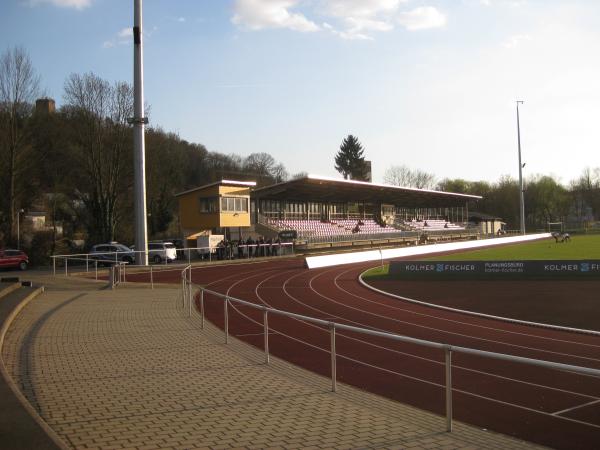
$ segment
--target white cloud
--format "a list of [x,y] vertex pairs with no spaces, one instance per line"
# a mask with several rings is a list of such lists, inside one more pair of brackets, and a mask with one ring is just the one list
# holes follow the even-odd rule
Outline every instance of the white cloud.
[[443,27],[447,21],[445,15],[440,12],[437,8],[429,6],[424,7],[419,7],[407,12],[403,12],[398,15],[398,22],[410,31],[414,31],[434,28]]
[[131,27],[127,27],[122,29],[117,33],[117,36],[122,39],[126,39],[132,37],[133,35],[133,30]]
[[[325,30],[343,39],[360,40],[373,40],[373,33],[392,31],[399,23],[409,30],[419,30],[440,27],[446,24],[446,17],[437,9],[431,6],[419,7],[407,12],[399,12],[400,6],[410,0],[235,0],[232,22],[245,29],[255,31],[270,28],[285,28],[297,31],[310,31]],[[329,19],[320,26],[308,17],[310,13]],[[303,13],[296,12],[300,5],[304,7]]]
[[519,35],[515,35],[508,38],[503,44],[504,47],[509,49],[514,48],[518,46],[525,41],[527,41],[531,40],[531,35],[521,34]]
[[54,6],[66,8],[72,8],[80,10],[88,7],[92,5],[92,0],[29,0],[28,3],[31,6],[36,6],[40,4],[50,4]]
[[231,20],[235,24],[250,30],[260,30],[268,28],[287,28],[295,31],[308,32],[317,31],[320,27],[315,23],[307,19],[302,13],[294,13],[289,11],[299,3],[299,0],[236,0],[234,7],[234,15]]
[[177,17],[177,21],[181,23],[185,22],[186,21],[185,17],[179,17],[178,19]]
[[373,39],[369,32],[376,31],[389,31],[393,29],[392,16],[397,10],[402,0],[330,0],[323,3],[323,11],[327,14],[341,21],[344,26],[344,30],[340,31],[332,30],[333,33],[344,39]]
[[330,15],[340,18],[353,18],[360,17],[371,18],[381,14],[387,14],[394,13],[398,8],[402,0],[330,0],[324,2],[326,11],[328,11]]
[[112,48],[118,45],[126,45],[132,41],[133,31],[132,27],[126,27],[115,33],[114,37],[109,40],[103,42],[102,47],[105,48]]

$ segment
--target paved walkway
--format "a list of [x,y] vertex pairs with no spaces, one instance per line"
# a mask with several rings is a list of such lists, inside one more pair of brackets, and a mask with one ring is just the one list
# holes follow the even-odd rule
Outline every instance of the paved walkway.
[[147,287],[125,285],[114,291],[99,290],[95,283],[73,280],[43,278],[48,290],[24,309],[10,328],[2,354],[8,369],[28,399],[44,419],[69,446],[82,449],[227,448],[426,448],[444,449],[489,448],[535,448],[531,444],[456,423],[454,433],[444,433],[444,419],[343,385],[333,394],[328,380],[276,359],[268,366],[264,365],[262,353],[235,340],[225,347],[222,333],[209,325],[201,332],[198,318],[189,319],[181,304],[180,291],[165,287],[151,290]]

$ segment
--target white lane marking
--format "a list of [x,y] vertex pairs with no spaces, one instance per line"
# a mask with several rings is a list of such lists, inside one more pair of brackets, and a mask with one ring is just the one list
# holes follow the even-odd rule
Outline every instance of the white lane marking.
[[[463,393],[470,396],[493,402],[499,403],[540,414],[551,416],[552,414],[532,409],[527,407],[514,404],[476,394],[471,392],[453,389],[453,391]],[[339,356],[363,365],[371,367],[376,370],[380,370],[396,374],[399,376],[440,387],[444,386],[430,381],[412,377],[409,375],[400,373],[359,361],[338,353]],[[278,334],[289,339],[323,352],[329,353],[329,350],[325,349],[271,328],[270,334]],[[561,416],[553,416],[556,418],[594,427],[599,429],[600,426],[570,418]],[[280,274],[273,274],[256,286],[255,291],[259,301],[267,306],[271,306],[258,294],[258,287],[265,281]],[[236,307],[232,305],[238,313],[257,325],[262,326],[262,324],[243,313]],[[453,368],[467,370],[487,375],[505,378],[500,376],[458,366],[453,366]],[[236,281],[235,285],[242,281],[249,279],[257,275],[264,275],[262,274],[252,274],[244,279]],[[529,382],[508,378],[509,380],[521,383],[530,384]],[[559,389],[546,386],[540,386],[548,389],[562,391]],[[220,280],[231,278],[241,274],[236,274],[224,278]],[[292,300],[299,302],[294,297],[286,293]],[[312,324],[307,324],[325,332],[322,328],[316,327]],[[412,355],[408,355],[421,359],[427,360],[428,359]],[[227,296],[231,290],[232,285],[226,291]],[[341,334],[339,335],[350,339],[355,339]],[[574,393],[575,395],[588,396],[585,394]],[[396,351],[382,347],[380,348],[390,351]],[[297,276],[289,277],[288,280]],[[378,347],[374,344],[366,343]],[[570,391],[563,391],[568,393]],[[290,272],[291,270],[285,271]]]
[[[582,397],[596,399],[597,397],[586,394],[526,381],[503,376],[462,366],[454,365],[453,367],[463,370],[500,379],[523,384],[540,388]],[[338,331],[338,336],[382,350],[411,357],[435,364],[443,366],[443,362],[415,355],[411,353],[404,352],[376,344],[360,339],[352,337]],[[280,274],[273,274],[258,284],[255,289],[255,294],[262,303],[268,306],[272,306],[266,302],[258,292],[262,283]],[[285,291],[287,296],[297,303],[318,312],[324,312],[306,304],[290,294],[289,292]],[[299,321],[321,331],[327,331],[322,328],[301,320]],[[294,275],[286,280],[284,287],[288,281],[298,276]],[[314,275],[313,279],[319,275]]]
[[[355,294],[343,288],[338,282],[339,277],[346,274],[351,271],[357,269],[352,269],[339,273],[334,280],[334,284],[342,291],[352,296],[364,301],[386,307],[391,309],[409,313],[416,315],[468,326],[506,333],[530,337],[542,340],[546,340],[554,342],[560,342],[570,344],[577,346],[583,346],[596,348],[600,348],[600,344],[591,344],[583,342],[555,338],[500,328],[496,328],[483,325],[470,323],[435,315],[418,312],[416,311],[382,303]],[[438,308],[438,305],[411,299],[401,296],[395,296],[397,298],[418,304]],[[380,294],[387,298],[394,295],[374,288],[369,285],[364,287]],[[454,309],[450,312],[468,314],[473,314],[471,311],[459,310]],[[488,316],[484,319],[498,320],[503,318],[498,318],[494,319],[494,316]],[[366,282],[363,280],[361,284],[364,286]]]
[[[309,284],[312,290],[319,296],[327,300],[331,303],[341,305],[349,309],[352,309],[368,315],[392,321],[397,323],[425,329],[475,340],[481,341],[523,349],[574,358],[600,362],[600,359],[596,358],[582,356],[542,349],[505,342],[451,331],[401,320],[368,311],[341,303],[321,293],[312,287],[312,281],[316,278],[334,269],[329,269],[328,271],[322,272],[310,279]],[[343,319],[351,322],[366,327],[380,331],[389,331],[387,330],[368,326],[364,324],[347,319]],[[284,282],[284,291],[288,294]]]
[[[600,426],[590,423],[562,416],[556,416],[546,412],[492,398],[459,389],[453,388],[452,391],[460,393],[487,401],[521,409],[533,413],[555,418],[555,419],[564,420],[600,429]],[[338,352],[338,356],[347,360],[378,370],[396,375],[400,377],[423,383],[445,389],[445,386],[431,381],[417,378],[409,375],[372,365],[346,356]],[[274,333],[278,334],[284,337],[328,354],[329,350],[320,347],[297,338],[291,336],[277,330],[272,329]],[[249,320],[258,324],[260,323],[246,315],[233,306],[239,314],[244,316]],[[261,302],[268,306],[269,304],[260,299]],[[304,323],[303,321],[293,318],[293,320],[297,320]],[[313,324],[307,324],[313,326]]]
[[558,415],[578,409],[595,404],[600,402],[600,399],[586,403],[559,411],[552,413],[552,415]]

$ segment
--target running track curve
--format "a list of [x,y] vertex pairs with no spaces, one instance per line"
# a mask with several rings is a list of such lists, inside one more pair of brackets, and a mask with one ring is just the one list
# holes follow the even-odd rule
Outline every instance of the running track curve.
[[[308,270],[300,259],[281,259],[272,261],[194,267],[192,273],[192,281],[211,290],[254,303],[321,319],[465,347],[600,369],[600,337],[522,325],[447,311],[403,301],[370,290],[358,283],[358,275],[375,263],[364,263]],[[563,449],[600,449],[600,379],[454,352],[452,364],[454,419],[552,447]],[[445,406],[444,387],[444,354],[441,350],[338,330],[336,334],[337,380],[386,397],[443,415]],[[277,315],[269,315],[269,347],[272,354],[325,376],[330,376],[330,337],[328,328]],[[229,331],[231,335],[260,348],[263,344],[262,312],[242,305],[231,304],[229,308]],[[208,320],[223,328],[223,300],[205,294],[205,311]],[[180,270],[154,273],[155,282],[180,282]],[[145,275],[134,275],[127,278],[144,282]]]

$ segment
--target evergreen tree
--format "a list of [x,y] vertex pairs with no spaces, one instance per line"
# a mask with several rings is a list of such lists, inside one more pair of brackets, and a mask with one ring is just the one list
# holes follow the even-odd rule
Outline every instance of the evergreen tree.
[[363,155],[364,149],[356,137],[352,135],[348,135],[341,143],[339,152],[335,155],[335,169],[343,175],[344,179],[351,179],[360,180],[365,179],[366,172],[365,159]]

